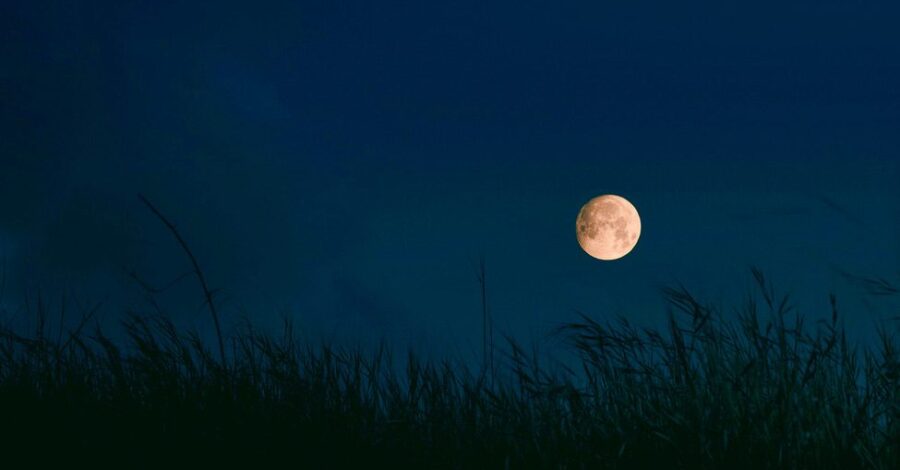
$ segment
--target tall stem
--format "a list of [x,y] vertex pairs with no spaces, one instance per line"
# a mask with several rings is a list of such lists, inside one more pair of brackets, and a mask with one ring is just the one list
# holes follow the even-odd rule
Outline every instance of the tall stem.
[[223,338],[222,336],[219,318],[215,305],[212,292],[209,288],[203,273],[196,258],[185,241],[176,228],[147,198],[140,194],[138,196],[151,212],[157,216],[173,235],[181,247],[188,257],[193,267],[193,271],[200,283],[213,320],[218,342],[220,357],[222,366],[226,368],[226,361]]

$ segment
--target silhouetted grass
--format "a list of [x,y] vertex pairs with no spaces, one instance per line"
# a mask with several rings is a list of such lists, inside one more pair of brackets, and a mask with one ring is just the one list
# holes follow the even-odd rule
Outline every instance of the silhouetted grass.
[[164,316],[130,316],[124,323],[125,341],[115,341],[98,329],[85,333],[84,323],[64,334],[49,335],[42,320],[36,333],[0,329],[0,445],[7,457],[25,457],[36,461],[75,458],[124,467],[250,462],[278,459],[300,468],[366,467],[479,468],[900,468],[900,366],[895,338],[886,330],[879,331],[880,343],[873,347],[855,347],[846,338],[833,296],[829,320],[809,324],[754,270],[758,292],[726,315],[705,304],[681,287],[662,292],[672,307],[666,329],[638,328],[624,319],[602,324],[586,316],[553,332],[566,338],[578,358],[548,369],[511,339],[493,378],[460,362],[427,362],[410,353],[396,358],[387,346],[369,352],[298,343],[288,322],[278,337],[257,332],[248,324],[226,342],[226,364],[194,333],[178,331]]

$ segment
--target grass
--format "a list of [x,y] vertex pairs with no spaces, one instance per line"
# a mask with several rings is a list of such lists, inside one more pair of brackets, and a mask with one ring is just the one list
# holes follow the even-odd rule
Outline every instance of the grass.
[[412,353],[396,357],[387,346],[368,351],[299,343],[289,322],[277,338],[244,325],[227,342],[225,363],[195,333],[178,331],[164,315],[128,317],[118,342],[98,328],[86,332],[87,319],[70,331],[47,332],[45,311],[37,312],[39,328],[29,334],[0,328],[0,451],[37,462],[59,459],[81,459],[118,466],[147,466],[191,461],[228,464],[279,459],[301,468],[367,467],[484,468],[900,468],[900,366],[895,338],[883,328],[874,347],[853,346],[846,339],[834,297],[828,321],[809,324],[791,307],[788,296],[778,296],[759,272],[754,270],[757,290],[731,314],[724,315],[679,287],[662,292],[671,307],[666,329],[637,328],[624,319],[602,324],[586,316],[551,333],[565,338],[578,359],[548,368],[510,338],[493,375],[453,361],[425,362]]

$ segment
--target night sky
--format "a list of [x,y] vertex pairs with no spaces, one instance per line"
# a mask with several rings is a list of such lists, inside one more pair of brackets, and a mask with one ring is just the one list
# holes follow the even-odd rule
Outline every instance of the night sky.
[[[3,321],[17,321],[24,301],[40,292],[59,304],[104,301],[100,320],[113,325],[129,311],[148,311],[140,289],[125,273],[134,270],[152,284],[164,285],[190,267],[176,243],[136,196],[142,192],[179,226],[219,294],[227,331],[245,317],[262,328],[274,328],[284,315],[309,337],[351,342],[388,338],[396,346],[474,354],[481,338],[480,300],[475,265],[483,254],[496,329],[525,341],[538,340],[582,311],[602,320],[620,315],[649,325],[665,317],[659,288],[679,282],[731,310],[750,289],[749,266],[758,266],[810,316],[824,314],[829,292],[836,292],[848,328],[861,331],[898,312],[897,301],[870,295],[841,273],[900,279],[900,10],[890,3],[818,1],[732,4],[670,2],[203,2],[6,2],[0,8],[0,260],[4,260]],[[599,262],[579,250],[574,231],[575,216],[588,198],[607,193],[622,194],[640,210],[644,230],[635,251],[617,262]],[[188,278],[161,294],[160,301],[180,323],[207,330],[209,323],[196,282]]]

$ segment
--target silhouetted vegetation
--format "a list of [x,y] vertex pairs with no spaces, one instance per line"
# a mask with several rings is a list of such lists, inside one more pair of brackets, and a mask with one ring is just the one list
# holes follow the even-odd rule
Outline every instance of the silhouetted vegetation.
[[225,363],[195,333],[178,331],[164,315],[128,317],[118,342],[95,326],[88,329],[90,315],[70,330],[49,333],[47,308],[34,313],[39,327],[28,334],[8,328],[0,329],[0,443],[6,454],[41,459],[78,458],[124,466],[183,463],[188,459],[229,464],[280,458],[296,467],[537,468],[900,468],[900,366],[895,338],[883,328],[877,347],[855,347],[845,338],[835,298],[827,320],[809,324],[791,306],[788,296],[778,296],[759,272],[754,271],[758,289],[738,309],[725,315],[679,287],[662,292],[672,307],[666,329],[637,328],[624,319],[601,324],[587,316],[552,333],[566,338],[579,359],[549,367],[509,339],[491,378],[490,367],[476,371],[459,362],[427,362],[410,353],[396,358],[387,346],[367,352],[298,343],[288,322],[277,338],[246,325],[226,341]]

